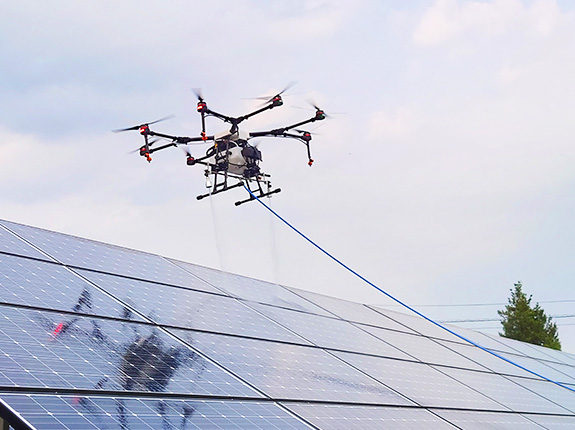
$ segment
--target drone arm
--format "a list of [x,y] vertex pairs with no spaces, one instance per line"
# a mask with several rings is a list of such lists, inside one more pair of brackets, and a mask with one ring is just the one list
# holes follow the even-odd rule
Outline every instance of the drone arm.
[[[151,136],[155,136],[163,138],[170,139],[176,144],[186,144],[192,142],[200,142],[209,140],[213,140],[215,139],[213,135],[209,136],[202,135],[201,137],[184,137],[169,135],[152,131],[150,131],[147,135]],[[172,146],[171,144],[167,146]]]
[[263,107],[253,112],[247,114],[238,118],[237,119],[237,123],[241,123],[240,122],[248,119],[267,110],[273,109],[275,107],[283,105],[276,102],[272,100],[269,105]]
[[312,137],[311,133],[302,130],[301,135],[286,132],[286,128],[282,129],[277,129],[269,131],[259,132],[250,132],[250,137],[278,137],[293,138],[301,141],[306,146],[308,157],[308,164],[311,166],[314,160],[312,159],[311,154],[309,142],[311,141]]

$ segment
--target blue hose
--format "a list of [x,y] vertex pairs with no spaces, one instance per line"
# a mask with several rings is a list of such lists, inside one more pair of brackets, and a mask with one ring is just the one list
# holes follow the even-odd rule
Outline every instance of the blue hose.
[[446,331],[468,343],[485,351],[492,355],[525,371],[542,379],[552,383],[575,393],[575,389],[554,380],[548,378],[488,349],[465,337],[453,331],[447,327],[435,321],[391,295],[358,273],[329,253],[301,232],[261,200],[244,184],[244,188],[249,192],[251,196],[272,213],[285,224],[320,251],[344,268],[360,279],[386,296],[400,305],[440,328]]

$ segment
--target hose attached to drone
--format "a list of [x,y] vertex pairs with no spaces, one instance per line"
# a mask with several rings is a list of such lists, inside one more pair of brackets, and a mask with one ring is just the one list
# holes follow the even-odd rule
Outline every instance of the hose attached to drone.
[[327,256],[354,275],[395,302],[419,316],[438,327],[446,331],[464,341],[506,362],[542,379],[569,390],[575,393],[575,389],[556,381],[546,377],[490,350],[441,324],[428,317],[395,297],[373,283],[332,255],[305,235],[256,196],[245,184],[244,187],[251,195],[255,199],[285,224],[312,245]]

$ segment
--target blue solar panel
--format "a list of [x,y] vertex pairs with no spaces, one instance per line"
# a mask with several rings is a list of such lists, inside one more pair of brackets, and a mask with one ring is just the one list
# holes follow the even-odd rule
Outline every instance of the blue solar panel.
[[433,412],[456,425],[461,429],[470,430],[482,430],[486,429],[501,430],[542,430],[542,428],[533,421],[518,414],[502,413],[495,413],[468,411],[436,410]]
[[257,396],[256,392],[184,344],[152,326],[126,321],[119,321],[75,316],[49,312],[0,306],[0,386],[76,389],[145,391],[174,393],[249,396]]
[[308,342],[255,311],[251,309],[241,301],[230,297],[168,286],[110,275],[82,270],[77,271],[84,276],[119,299],[127,303],[154,322],[160,324],[218,332],[229,334],[234,334],[307,344]]
[[368,306],[339,299],[323,295],[290,288],[290,290],[314,303],[318,304],[332,314],[349,321],[361,323],[396,330],[414,333],[410,328],[395,321]]
[[353,366],[371,375],[382,383],[407,397],[418,404],[428,407],[447,407],[470,408],[484,410],[501,410],[505,407],[426,364],[415,362],[389,359],[371,356],[341,352],[333,353]]
[[453,426],[441,418],[424,409],[383,407],[377,406],[331,405],[326,405],[294,403],[285,403],[287,407],[303,417],[319,428],[326,430],[354,430],[377,429],[410,430],[455,430]]
[[53,260],[12,233],[2,226],[2,222],[0,219],[0,252],[6,252],[14,254],[47,260]]
[[277,343],[263,340],[240,339],[236,337],[190,332],[175,329],[171,331],[192,344],[196,348],[272,398],[374,403],[394,405],[413,404],[401,396],[373,379],[319,348]]
[[180,267],[204,280],[221,291],[225,292],[235,297],[255,302],[264,303],[296,310],[300,310],[322,315],[331,315],[318,306],[302,298],[283,287],[279,285],[238,275],[227,273],[217,270],[175,260],[169,260]]
[[446,367],[440,367],[440,371],[446,374],[505,406],[511,410],[561,414],[570,413],[566,409],[546,399],[535,392],[531,391],[503,376],[494,373],[469,371],[465,370]]
[[228,400],[224,401],[198,399],[192,400],[157,398],[114,397],[100,396],[79,396],[0,393],[1,397],[13,408],[19,411],[23,418],[38,429],[57,429],[68,430],[91,429],[114,429],[131,430],[148,429],[152,430],[165,429],[204,429],[224,430],[228,429],[303,430],[312,428],[283,408],[271,402],[243,401]]
[[101,291],[66,268],[57,264],[0,254],[0,302],[39,307],[44,307],[54,310],[66,311],[104,316],[142,320],[138,315],[134,313],[124,305]]
[[266,305],[250,305],[267,316],[319,346],[350,351],[355,351],[390,357],[410,359],[410,357],[390,344],[370,334],[347,321],[279,308]]
[[216,292],[214,288],[178,267],[166,259],[158,255],[141,252],[49,231],[3,221],[3,224],[31,243],[40,248],[52,257],[64,264],[138,278],[187,287],[200,290]]
[[[19,429],[253,429],[370,429],[391,428],[400,430],[453,429],[568,429],[575,425],[575,393],[539,378],[476,347],[421,318],[349,302],[141,252],[0,220],[0,416],[17,423]],[[575,388],[575,356],[453,327],[456,331],[522,365]]]

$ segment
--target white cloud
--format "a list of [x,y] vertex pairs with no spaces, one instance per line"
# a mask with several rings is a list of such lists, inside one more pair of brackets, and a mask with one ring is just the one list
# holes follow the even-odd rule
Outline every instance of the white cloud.
[[561,13],[554,0],[537,0],[530,4],[517,0],[495,0],[487,2],[480,1],[436,0],[435,4],[426,10],[412,36],[415,45],[431,46],[468,37],[472,35],[479,35],[483,37],[490,37],[499,36],[514,29],[528,33],[548,34],[560,23]]
[[404,137],[411,131],[413,131],[414,123],[414,118],[412,113],[409,108],[403,107],[398,109],[393,115],[382,111],[375,112],[372,117],[368,126],[367,139],[379,139],[389,137]]

